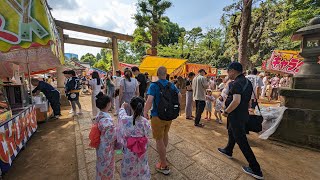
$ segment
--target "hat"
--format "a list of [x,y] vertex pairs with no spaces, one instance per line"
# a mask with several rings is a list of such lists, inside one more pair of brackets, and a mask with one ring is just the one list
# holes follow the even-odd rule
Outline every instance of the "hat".
[[199,73],[204,72],[206,74],[208,73],[203,69],[201,69],[198,71]]
[[233,62],[228,66],[228,70],[231,70],[232,69],[242,73],[243,72],[243,68],[241,64],[238,62]]

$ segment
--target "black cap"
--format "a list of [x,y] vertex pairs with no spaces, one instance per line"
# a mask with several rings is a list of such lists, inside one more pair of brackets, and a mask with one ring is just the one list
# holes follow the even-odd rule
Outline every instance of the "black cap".
[[201,69],[198,71],[199,73],[204,72],[206,74],[208,73],[203,69]]
[[238,62],[233,62],[228,66],[228,70],[231,70],[232,69],[242,73],[243,71],[243,66]]

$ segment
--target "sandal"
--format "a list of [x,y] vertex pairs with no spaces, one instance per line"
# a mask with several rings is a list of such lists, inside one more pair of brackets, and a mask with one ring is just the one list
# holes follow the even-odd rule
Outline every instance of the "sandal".
[[156,164],[156,171],[161,173],[165,175],[169,175],[170,174],[170,170],[168,166],[164,167],[162,167],[160,162]]

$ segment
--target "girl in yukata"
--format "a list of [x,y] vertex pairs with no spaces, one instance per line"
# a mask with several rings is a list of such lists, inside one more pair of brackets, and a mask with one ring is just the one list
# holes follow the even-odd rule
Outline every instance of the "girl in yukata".
[[100,138],[100,142],[99,146],[96,150],[97,159],[96,166],[96,180],[113,180],[114,178],[115,165],[114,154],[116,139],[116,132],[114,124],[112,118],[109,113],[108,113],[111,107],[111,99],[107,96],[100,92],[96,97],[96,105],[100,110],[95,119],[95,123],[97,123],[99,131],[101,132]]
[[[122,180],[148,180],[151,178],[150,171],[148,163],[148,155],[147,151],[148,143],[148,136],[151,130],[150,124],[148,120],[142,116],[143,111],[145,102],[143,98],[139,97],[133,97],[130,102],[130,106],[126,103],[123,104],[119,111],[118,130],[118,135],[117,142],[123,146],[123,157],[121,165],[121,171],[120,175]],[[134,116],[128,116],[125,109],[129,109],[127,108],[131,108]]]

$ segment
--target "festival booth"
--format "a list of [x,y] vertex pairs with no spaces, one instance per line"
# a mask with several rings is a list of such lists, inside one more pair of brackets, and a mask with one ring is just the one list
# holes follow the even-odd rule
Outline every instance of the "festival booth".
[[92,66],[86,73],[87,76],[91,76],[91,74],[95,71],[97,71],[102,79],[106,74],[107,76],[107,72],[96,68],[92,68]]
[[[32,87],[30,81],[31,74],[36,74],[40,72],[55,68],[63,62],[63,56],[61,52],[61,45],[59,37],[52,18],[47,6],[45,0],[27,0],[23,1],[0,1],[0,76],[2,80],[0,80],[0,161],[1,174],[8,171],[12,164],[12,162],[31,137],[37,128],[37,104],[47,104],[44,98],[39,97],[32,99],[31,94]],[[48,111],[45,107],[44,109],[45,113]],[[24,77],[28,77],[29,81]]]
[[121,71],[122,75],[123,73],[126,68],[130,68],[131,69],[133,67],[137,66],[138,68],[138,65],[125,63],[120,62],[119,65],[119,70]]
[[198,64],[192,63],[186,63],[186,77],[189,72],[193,72],[197,74],[200,69],[204,69],[207,73],[208,78],[209,77],[212,77],[217,75],[217,69],[215,68],[213,68],[209,65]]
[[156,80],[157,74],[157,69],[161,66],[163,66],[167,68],[167,73],[171,76],[177,75],[178,76],[181,74],[185,74],[185,65],[187,61],[187,60],[184,59],[168,58],[153,56],[146,56],[143,60],[139,67],[140,71],[140,72],[145,73],[147,72],[152,78],[152,81]]

